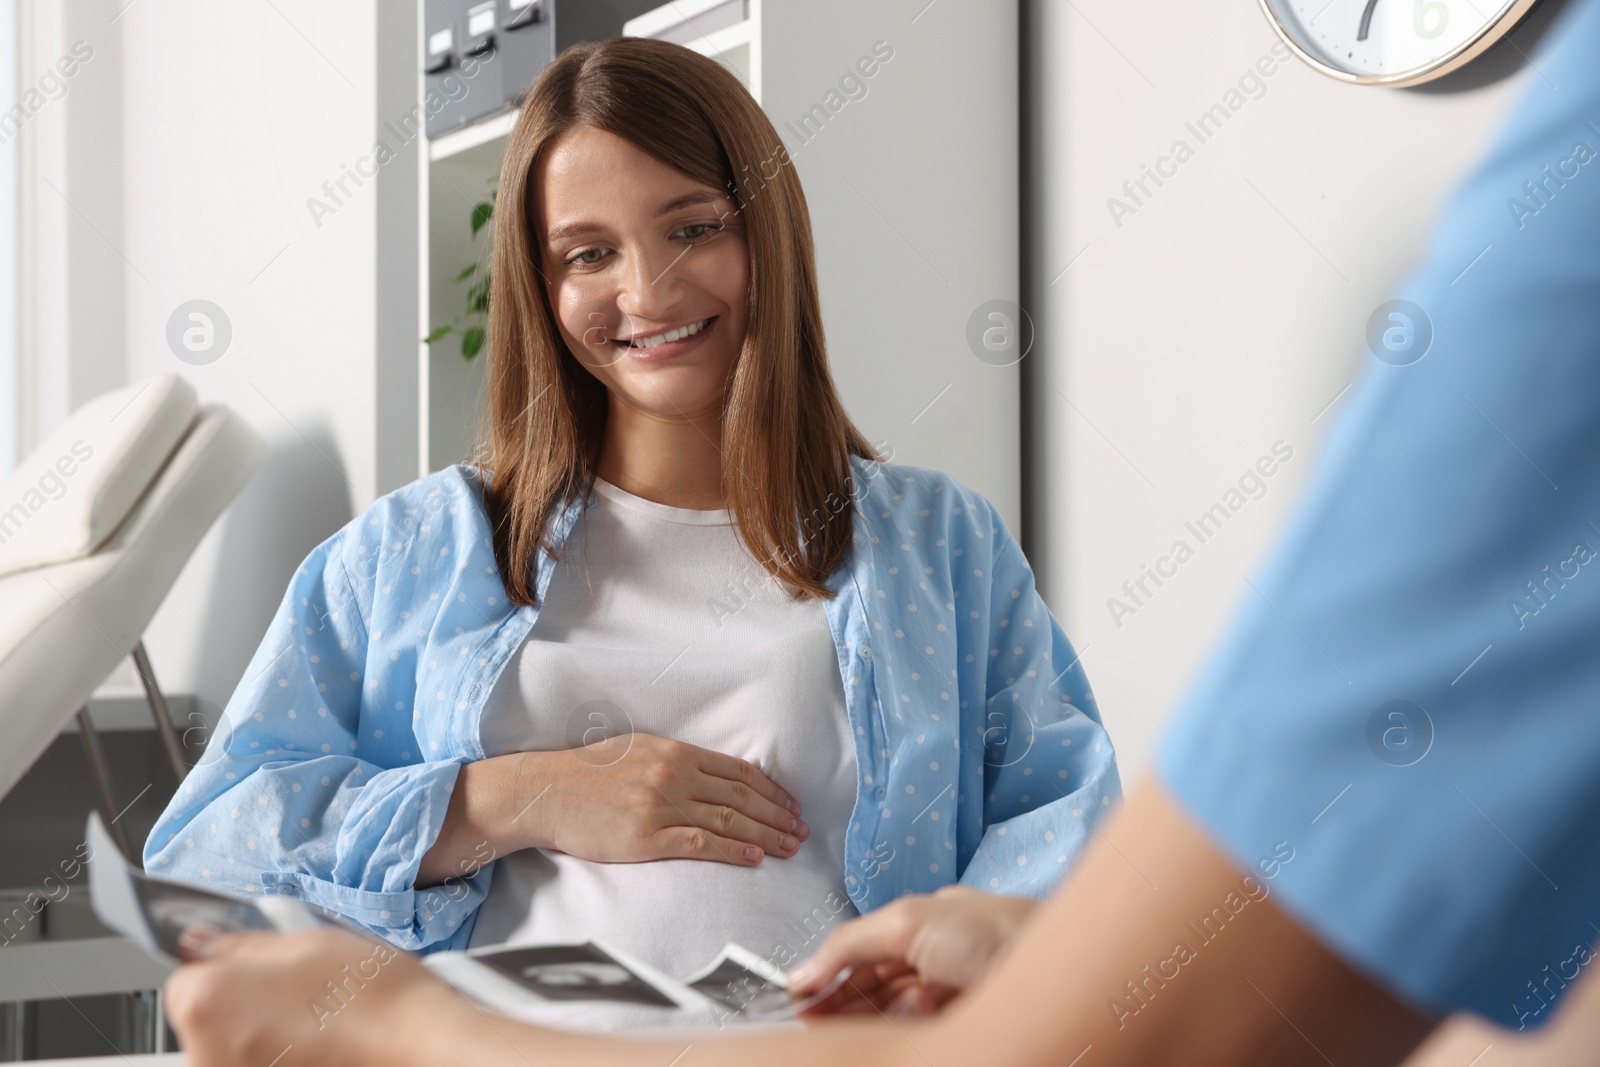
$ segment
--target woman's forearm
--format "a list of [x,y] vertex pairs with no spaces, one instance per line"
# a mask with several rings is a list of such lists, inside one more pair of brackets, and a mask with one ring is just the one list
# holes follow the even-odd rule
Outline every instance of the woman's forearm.
[[547,847],[537,802],[552,785],[555,761],[564,754],[559,752],[518,752],[465,764],[461,767],[440,833],[421,861],[415,887],[425,888],[466,876],[500,856],[532,847]]

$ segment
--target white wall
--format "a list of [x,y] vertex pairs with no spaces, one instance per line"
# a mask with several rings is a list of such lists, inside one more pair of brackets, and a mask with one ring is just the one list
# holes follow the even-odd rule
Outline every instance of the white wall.
[[[1254,3],[1133,5],[1110,0],[1027,0],[1032,72],[1034,156],[1028,179],[1036,215],[1027,270],[1040,341],[1024,374],[1033,417],[1028,448],[1029,550],[1047,596],[1080,652],[1130,782],[1145,764],[1158,731],[1222,628],[1306,480],[1338,405],[1317,418],[1359,369],[1365,320],[1415,259],[1444,196],[1479,153],[1515,91],[1532,73],[1462,95],[1429,95],[1344,86],[1289,60],[1203,145],[1184,127],[1223,96],[1277,41]],[[1117,625],[1106,603],[1182,537],[1199,545],[1184,529],[1280,439],[1294,455],[1177,573]],[[1117,226],[1106,203],[1183,138],[1194,156]]]
[[[822,308],[832,372],[848,411],[871,442],[887,444],[895,461],[944,470],[988,496],[1015,530],[1021,517],[1018,367],[981,362],[965,334],[975,312],[992,299],[1019,303],[1016,30],[1016,6],[987,0],[874,0],[763,0],[761,102],[797,167],[812,216]],[[866,95],[846,103],[806,141],[798,131],[803,117],[819,105],[834,107],[841,79],[879,43],[894,56],[861,83]]]
[[[0,141],[0,480],[10,472],[20,455],[21,438],[18,401],[20,324],[18,320],[18,270],[20,214],[17,177],[20,137],[12,136]],[[18,57],[19,17],[17,0],[0,0],[0,94],[12,99],[20,90],[17,62]]]
[[[230,404],[262,432],[272,449],[262,469],[201,545],[152,624],[146,641],[162,685],[220,705],[230,696],[295,567],[310,549],[381,492],[416,475],[415,194],[398,219],[394,204],[416,180],[416,156],[399,157],[334,197],[324,190],[370,153],[383,121],[398,117],[405,93],[415,94],[414,60],[395,46],[395,22],[414,41],[413,5],[276,0],[271,4],[165,0],[130,6],[106,35],[120,34],[123,78],[118,112],[123,131],[126,374],[130,380],[169,370],[188,375],[204,400]],[[166,344],[166,324],[177,305],[198,297],[219,304],[232,324],[232,344],[216,362],[197,367],[179,360]],[[380,299],[378,279],[383,271],[408,283]],[[335,211],[315,218],[307,203],[315,196]]]
[[19,444],[24,452],[78,405],[124,382],[122,297],[128,265],[121,252],[124,247],[120,117],[115,103],[121,91],[120,36],[112,22],[117,6],[112,0],[87,0],[71,5],[31,1],[20,5],[16,135],[13,142],[19,150],[18,189],[21,203],[18,386]]

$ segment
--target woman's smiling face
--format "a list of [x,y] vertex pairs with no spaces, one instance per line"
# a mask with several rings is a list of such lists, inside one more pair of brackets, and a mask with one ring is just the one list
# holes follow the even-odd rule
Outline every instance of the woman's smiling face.
[[745,234],[734,204],[725,191],[703,184],[652,157],[618,135],[582,125],[559,136],[542,156],[537,171],[537,234],[549,299],[568,349],[606,386],[613,404],[623,403],[643,413],[670,419],[701,416],[721,409],[725,388],[744,342],[750,266]]

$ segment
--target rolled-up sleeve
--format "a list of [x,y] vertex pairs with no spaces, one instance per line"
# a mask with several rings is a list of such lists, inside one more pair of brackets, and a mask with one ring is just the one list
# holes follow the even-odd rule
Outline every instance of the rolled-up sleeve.
[[1037,591],[1031,567],[991,503],[987,505],[993,528],[989,615],[992,651],[987,676],[983,728],[984,832],[959,881],[986,890],[1042,897],[1050,892],[1086,844],[1095,824],[1122,796],[1113,750],[1076,652]]
[[[456,761],[377,762],[410,738],[409,702],[364,684],[369,641],[356,580],[343,558],[359,519],[314,549],[297,570],[253,659],[198,762],[150,833],[144,857],[147,870],[225,891],[288,894],[336,912],[408,950],[462,947],[470,933],[471,919],[487,890],[489,869],[427,889],[413,888],[421,860],[439,833],[460,766]],[[413,738],[404,756],[421,753]]]

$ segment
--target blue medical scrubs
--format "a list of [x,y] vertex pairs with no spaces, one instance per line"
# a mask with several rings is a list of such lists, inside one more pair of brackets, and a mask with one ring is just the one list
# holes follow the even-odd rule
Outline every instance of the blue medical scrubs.
[[[1241,866],[1273,872],[1275,899],[1349,962],[1428,1011],[1470,1010],[1517,1030],[1545,1023],[1565,988],[1593,966],[1600,929],[1600,0],[1577,0],[1531,59],[1539,67],[1489,152],[1446,207],[1426,257],[1369,325],[1367,363],[1328,442],[1308,493],[1266,569],[1245,589],[1233,627],[1177,717],[1158,755],[1158,775]],[[1273,863],[1281,842],[1294,852],[1291,863]]]

